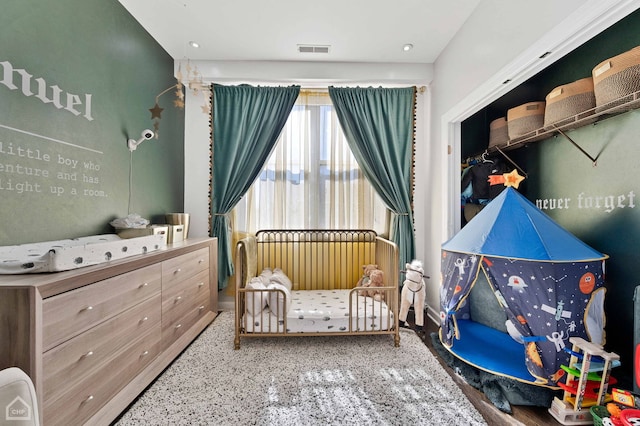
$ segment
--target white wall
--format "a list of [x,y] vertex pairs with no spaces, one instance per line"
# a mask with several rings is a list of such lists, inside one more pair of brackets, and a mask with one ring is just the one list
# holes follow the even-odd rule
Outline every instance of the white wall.
[[[416,188],[424,197],[423,214],[416,213],[418,255],[425,260],[425,274],[431,277],[427,284],[430,315],[436,319],[439,307],[440,245],[459,230],[460,218],[459,198],[460,152],[460,122],[544,68],[640,6],[639,0],[536,0],[483,0],[434,64],[434,78],[430,87],[432,101],[431,106],[429,144],[425,147],[420,147],[418,161],[426,167],[418,169],[420,176],[417,182],[429,182]],[[539,57],[546,52],[552,52],[543,59]]]
[[184,211],[190,213],[189,237],[201,237],[208,236],[209,201],[210,169],[209,163],[210,153],[210,131],[209,114],[203,112],[202,106],[205,102],[205,95],[202,91],[195,93],[191,90],[186,90],[185,97],[185,180]]

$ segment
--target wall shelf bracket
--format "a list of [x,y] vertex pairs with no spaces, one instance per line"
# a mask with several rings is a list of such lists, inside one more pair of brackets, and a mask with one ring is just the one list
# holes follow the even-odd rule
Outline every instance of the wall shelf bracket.
[[556,130],[563,136],[573,144],[578,150],[586,156],[592,161],[594,167],[597,166],[597,157],[593,157],[588,153],[570,137],[559,128],[558,127],[554,125],[555,130]]
[[503,151],[497,146],[496,145],[496,150],[506,159],[514,166],[517,167],[515,168],[525,176],[523,177],[528,177],[527,173],[517,164]]

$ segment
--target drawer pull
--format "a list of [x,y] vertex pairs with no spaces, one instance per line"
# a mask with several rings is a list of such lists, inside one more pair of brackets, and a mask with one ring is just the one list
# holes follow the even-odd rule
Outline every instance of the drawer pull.
[[146,322],[148,319],[148,317],[146,316],[144,317],[140,320],[141,324],[142,322]]
[[202,305],[198,308],[201,312],[204,308],[205,310],[205,306],[203,305]]
[[174,301],[174,303],[175,303],[179,302],[182,298],[182,296],[177,296]]
[[203,263],[204,260],[203,259],[199,259],[198,262],[199,264]]
[[93,310],[93,306],[88,306],[86,307],[81,309],[80,312],[87,311],[89,311]]
[[203,287],[204,286],[204,282],[200,282],[198,285],[198,287]]
[[143,353],[142,351],[141,357],[147,356],[149,353],[148,349],[147,351],[146,349]]
[[181,271],[181,269],[179,268],[175,270],[174,273],[175,274],[182,272]]
[[148,282],[146,282],[142,283],[139,287],[139,288],[143,288],[148,286]]
[[177,324],[175,327],[175,329],[178,329],[182,327],[182,325],[181,324]]
[[89,351],[82,356],[85,358],[92,356],[94,353],[93,351]]
[[90,401],[94,399],[94,396],[93,395],[89,395],[83,402],[84,403],[90,402]]

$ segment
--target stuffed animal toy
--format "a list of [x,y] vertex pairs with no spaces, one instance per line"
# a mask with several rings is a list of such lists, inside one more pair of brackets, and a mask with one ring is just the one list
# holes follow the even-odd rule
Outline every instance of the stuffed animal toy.
[[[368,287],[370,284],[370,272],[374,270],[378,270],[378,265],[374,264],[368,264],[362,266],[363,274],[358,281],[356,285],[358,287]],[[367,296],[369,290],[360,290],[358,295]]]
[[405,323],[405,326],[409,326],[406,322],[408,312],[411,305],[414,305],[415,323],[422,331],[424,324],[424,312],[426,293],[425,285],[423,277],[424,275],[424,270],[421,262],[417,260],[413,260],[410,264],[406,263],[406,271],[400,271],[406,273],[401,294],[401,302],[399,316],[399,320]]
[[378,301],[384,300],[384,291],[373,289],[376,287],[384,287],[384,272],[378,268],[378,265],[372,264],[363,265],[363,274],[357,283],[357,287],[365,287],[366,289],[359,290],[358,294],[367,297],[371,297]]
[[370,297],[377,301],[384,301],[384,291],[376,289],[379,287],[384,287],[384,272],[378,269],[370,270],[369,276],[369,280],[368,289],[366,296]]

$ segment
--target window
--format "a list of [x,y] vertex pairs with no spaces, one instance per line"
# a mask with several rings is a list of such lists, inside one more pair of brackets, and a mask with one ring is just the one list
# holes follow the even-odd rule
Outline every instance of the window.
[[352,229],[364,228],[373,229],[380,233],[385,233],[387,213],[384,205],[360,170],[343,134],[329,96],[327,92],[311,91],[302,91],[295,105],[270,157],[256,181],[235,208],[235,229],[241,231],[254,232],[260,229],[331,229],[335,228]]

